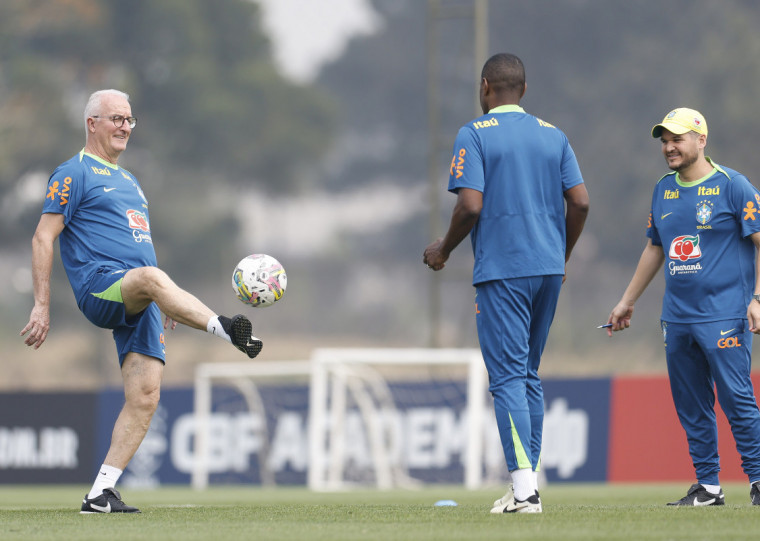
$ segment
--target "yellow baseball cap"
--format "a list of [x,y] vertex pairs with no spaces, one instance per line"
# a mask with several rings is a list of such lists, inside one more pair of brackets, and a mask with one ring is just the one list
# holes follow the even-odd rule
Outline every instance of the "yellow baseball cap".
[[694,133],[708,135],[708,129],[706,121],[702,114],[694,109],[686,108],[678,108],[669,112],[665,117],[661,123],[654,126],[651,133],[654,138],[660,138],[663,128],[675,134],[684,134],[690,131],[696,132]]

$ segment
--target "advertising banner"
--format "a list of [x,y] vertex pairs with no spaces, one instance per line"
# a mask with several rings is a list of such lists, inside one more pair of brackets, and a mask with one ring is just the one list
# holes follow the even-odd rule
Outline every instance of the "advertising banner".
[[[281,484],[305,484],[308,465],[308,387],[304,385],[258,385],[254,389],[249,386],[214,388],[209,443],[210,483]],[[465,447],[465,382],[418,383],[389,384],[395,408],[383,410],[379,420],[387,437],[389,459],[411,482],[438,483],[461,483],[464,475],[462,452]],[[604,481],[607,469],[607,437],[609,421],[610,379],[549,381],[545,383],[546,405],[543,467],[549,481]],[[122,477],[123,485],[144,487],[189,483],[194,458],[194,436],[193,395],[191,389],[167,389],[162,392],[161,403],[145,440]],[[358,482],[372,482],[372,452],[367,432],[367,420],[358,407],[350,407],[344,420],[347,437],[343,447],[344,469]],[[101,393],[99,401],[98,456],[104,456],[113,424],[123,400],[119,391]],[[484,467],[486,475],[504,468],[504,459],[493,413],[488,412],[485,429]]]
[[96,404],[95,395],[90,393],[0,393],[0,484],[25,484],[90,483],[97,467],[93,456],[95,435],[93,419]]
[[[640,482],[693,481],[694,473],[684,434],[676,416],[667,376],[584,379],[545,379],[545,405],[542,471],[549,482]],[[0,483],[89,483],[107,453],[114,422],[124,402],[121,388],[97,393],[0,393]],[[214,484],[306,485],[308,465],[308,384],[283,384],[254,385],[243,378],[235,385],[214,387],[209,439],[209,481]],[[466,384],[462,381],[389,382],[388,403],[371,412],[373,426],[382,428],[386,444],[385,452],[395,471],[412,483],[462,483],[464,475],[463,454],[466,444]],[[195,455],[195,426],[192,388],[164,389],[148,434],[119,482],[125,486],[150,488],[164,484],[189,484]],[[346,436],[341,449],[346,477],[361,483],[373,482],[373,453],[366,412],[353,396],[342,419]],[[497,482],[505,477],[504,457],[490,404],[484,421],[483,476],[489,482]],[[722,481],[746,481],[728,422],[716,402]],[[755,388],[760,387],[760,374],[752,375]]]
[[[657,481],[694,481],[695,475],[688,449],[686,435],[679,422],[672,399],[667,376],[617,378],[613,383],[609,449],[610,458],[607,480],[618,482]],[[718,429],[718,447],[721,468],[720,481],[748,481],[741,468],[741,461],[726,417],[716,399],[715,407]],[[760,374],[752,374],[754,390],[760,389]]]

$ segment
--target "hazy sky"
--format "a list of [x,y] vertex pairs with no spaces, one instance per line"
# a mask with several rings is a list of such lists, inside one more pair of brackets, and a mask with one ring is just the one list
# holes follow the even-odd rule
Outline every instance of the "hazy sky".
[[372,9],[369,0],[255,0],[262,6],[264,18],[264,29],[272,38],[275,59],[285,75],[295,80],[306,82],[312,80],[318,73],[323,63],[338,58],[345,48],[348,39],[355,35],[370,34],[381,26],[381,19]]

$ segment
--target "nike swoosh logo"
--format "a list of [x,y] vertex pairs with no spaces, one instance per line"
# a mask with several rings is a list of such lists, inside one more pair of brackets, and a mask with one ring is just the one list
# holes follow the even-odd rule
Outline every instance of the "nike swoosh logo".
[[704,501],[700,501],[697,499],[694,500],[694,506],[707,506],[712,505],[715,501],[716,503],[716,498],[714,498]]
[[730,333],[736,329],[734,328],[731,329],[726,331],[720,331],[721,336],[723,336],[729,333]]
[[90,506],[94,509],[101,512],[106,513],[110,513],[111,509],[110,502],[108,502],[106,506],[99,506],[95,504],[90,503]]
[[103,188],[105,192],[109,192],[116,189],[115,187],[109,188],[103,187],[105,188]]
[[668,216],[672,214],[672,212],[668,212],[670,213],[664,214],[661,215],[661,219],[665,219]]

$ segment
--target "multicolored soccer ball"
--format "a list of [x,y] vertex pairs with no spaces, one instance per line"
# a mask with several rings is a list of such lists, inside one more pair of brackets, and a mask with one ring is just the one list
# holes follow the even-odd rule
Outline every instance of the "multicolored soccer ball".
[[232,287],[241,302],[254,307],[268,307],[283,297],[287,286],[287,275],[282,265],[274,258],[265,254],[252,254],[241,260],[236,267],[232,276]]

